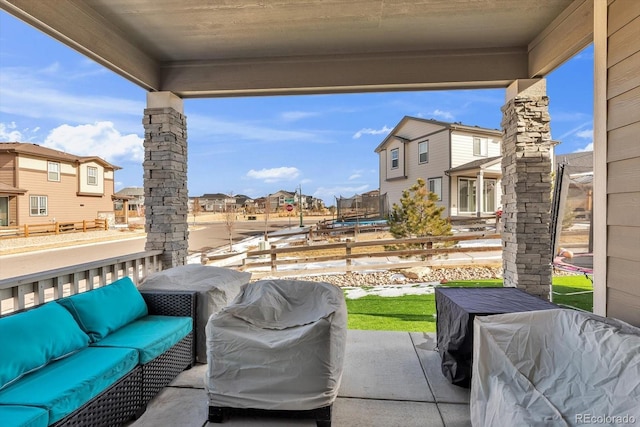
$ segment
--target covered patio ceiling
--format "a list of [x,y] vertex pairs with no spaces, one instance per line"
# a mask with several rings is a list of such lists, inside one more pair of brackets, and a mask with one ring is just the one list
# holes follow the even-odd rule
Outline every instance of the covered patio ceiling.
[[543,76],[591,42],[593,31],[593,0],[234,0],[230,1],[178,0],[0,0],[1,8],[93,59],[149,91],[170,91],[183,98],[227,96],[354,92],[372,91],[488,87],[505,87],[512,81]]

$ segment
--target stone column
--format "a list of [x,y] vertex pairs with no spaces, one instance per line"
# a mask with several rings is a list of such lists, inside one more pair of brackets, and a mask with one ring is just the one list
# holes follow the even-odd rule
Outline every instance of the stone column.
[[165,269],[185,264],[188,253],[188,200],[187,177],[187,143],[186,118],[183,114],[183,100],[171,92],[148,92],[147,97],[147,107],[144,113],[143,124],[145,129],[144,192],[145,213],[147,238],[145,251],[160,250],[164,252],[161,258]]
[[550,230],[551,192],[551,144],[546,83],[544,79],[517,80],[507,88],[506,103],[503,107],[502,180],[503,229],[502,233],[504,286],[517,287],[542,298],[549,299],[552,273],[552,262]]

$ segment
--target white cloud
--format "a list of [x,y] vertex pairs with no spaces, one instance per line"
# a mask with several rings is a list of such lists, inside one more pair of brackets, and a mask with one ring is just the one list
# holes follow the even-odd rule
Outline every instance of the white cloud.
[[579,131],[575,134],[576,136],[577,137],[587,139],[593,139],[593,129],[584,129],[586,130]]
[[16,129],[16,125],[14,121],[8,124],[0,123],[0,141],[9,142],[20,142],[24,140],[22,133]]
[[589,132],[593,133],[593,129],[585,129],[587,126],[592,125],[592,121],[588,121],[582,123],[575,127],[567,131],[561,135],[557,138],[554,137],[553,139],[557,139],[561,142],[565,139],[570,136],[576,135],[576,136],[580,133],[585,132]]
[[348,180],[354,180],[362,177],[363,176],[359,173],[355,173],[350,176],[349,176]]
[[388,127],[386,125],[382,128],[377,130],[376,129],[366,128],[361,129],[358,131],[353,135],[353,139],[358,139],[364,135],[376,135],[389,133],[392,129]]
[[589,151],[593,151],[593,142],[590,143],[585,146],[585,147],[577,149],[575,152],[582,152]]
[[33,129],[26,128],[20,130],[15,122],[5,123],[0,122],[0,141],[5,142],[28,142],[33,141],[36,137],[36,133],[40,130],[39,126]]
[[285,112],[281,114],[281,118],[286,121],[295,121],[311,117],[315,117],[319,115],[319,113],[315,112],[292,111],[288,112]]
[[438,109],[435,109],[431,114],[435,117],[445,120],[449,121],[453,121],[455,117],[454,116],[451,112],[446,111]]
[[[552,122],[569,122],[584,121],[590,119],[590,115],[582,112],[560,111],[555,111],[551,113],[551,118]],[[592,123],[590,121],[588,123],[584,123],[580,126],[585,126]]]
[[263,126],[240,120],[225,120],[217,119],[207,116],[195,114],[188,115],[188,127],[191,132],[200,135],[213,135],[222,137],[226,140],[233,138],[248,141],[252,141],[272,143],[285,142],[298,142],[321,143],[328,142],[325,138],[317,134],[312,132],[293,130],[284,130]]
[[112,122],[104,121],[86,125],[71,126],[66,124],[53,129],[46,138],[43,145],[49,147],[81,156],[98,156],[112,163],[121,160],[143,161],[144,155],[143,139],[134,134],[123,135],[117,130]]
[[[76,76],[59,69],[59,65],[55,63],[46,68],[38,70],[24,67],[0,67],[0,97],[3,101],[0,105],[0,112],[9,114],[26,116],[30,118],[56,120],[68,123],[91,123],[109,118],[118,117],[120,121],[125,122],[129,131],[143,130],[139,120],[145,107],[144,98],[140,95],[140,101],[114,97],[73,93],[74,87],[79,84]],[[138,95],[133,90],[132,97]]]
[[262,180],[266,183],[273,183],[283,181],[290,181],[294,180],[300,176],[300,172],[297,168],[293,167],[280,167],[276,168],[256,170],[252,169],[247,172],[246,177],[254,179]]

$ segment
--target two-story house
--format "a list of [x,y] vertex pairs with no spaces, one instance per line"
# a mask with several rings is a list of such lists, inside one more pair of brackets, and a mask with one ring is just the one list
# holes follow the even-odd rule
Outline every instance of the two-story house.
[[407,189],[415,183],[418,178],[424,178],[429,190],[439,197],[438,205],[446,207],[443,216],[478,216],[494,213],[500,205],[501,197],[501,151],[502,131],[473,126],[405,116],[374,151],[379,154],[379,186],[381,194],[387,194],[388,204],[399,203],[403,190]]
[[119,168],[98,157],[88,157],[78,156],[30,143],[0,142],[0,227],[15,226],[61,221],[74,222],[98,218],[100,214],[113,213],[114,173]]

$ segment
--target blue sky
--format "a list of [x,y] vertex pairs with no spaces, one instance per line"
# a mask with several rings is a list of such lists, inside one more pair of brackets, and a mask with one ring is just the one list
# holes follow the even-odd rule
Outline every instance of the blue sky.
[[[378,187],[378,161],[374,149],[405,115],[500,129],[504,89],[477,90],[271,97],[184,100],[188,129],[188,184],[190,196],[221,192],[259,197],[281,189],[292,190],[301,185],[303,193],[321,198],[330,206],[336,196],[352,196]],[[143,128],[141,123],[146,101],[146,91],[0,10],[0,141],[30,142],[80,155],[97,155],[123,168],[116,172],[116,191],[129,186],[142,186]],[[593,49],[589,47],[548,76],[547,85],[550,107],[552,138],[561,141],[556,153],[567,153],[590,149],[593,136]]]

